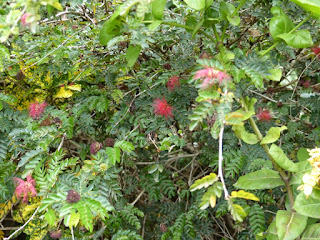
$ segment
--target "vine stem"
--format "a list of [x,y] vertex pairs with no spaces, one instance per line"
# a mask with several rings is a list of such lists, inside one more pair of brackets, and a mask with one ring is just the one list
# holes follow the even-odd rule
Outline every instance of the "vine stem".
[[5,238],[4,239],[4,240],[8,240],[12,238],[15,234],[24,228],[34,217],[38,211],[40,207],[39,205],[33,214],[24,225],[23,225],[10,235],[9,237]]
[[[279,173],[284,182],[285,183],[288,194],[290,205],[291,210],[294,204],[294,197],[292,188],[290,185],[290,180],[288,176],[284,170],[277,164],[271,155],[270,152],[269,148],[267,144],[263,144],[261,145],[267,154],[272,163],[274,167]],[[263,137],[258,127],[252,117],[250,117],[249,120],[249,122],[258,138],[261,141]]]
[[225,199],[227,200],[229,198],[229,194],[225,184],[222,168],[223,166],[223,153],[222,155],[223,149],[223,138],[224,128],[224,124],[223,124],[220,131],[219,136],[219,164],[218,175],[220,178],[221,182],[223,186]]

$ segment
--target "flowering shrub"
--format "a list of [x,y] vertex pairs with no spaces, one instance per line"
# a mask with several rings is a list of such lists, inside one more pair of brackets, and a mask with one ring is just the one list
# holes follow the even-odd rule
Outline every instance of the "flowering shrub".
[[29,107],[29,116],[33,118],[34,119],[38,119],[43,113],[47,105],[47,103],[45,102],[43,102],[40,104],[37,102],[33,103],[31,103]]
[[231,78],[225,73],[225,72],[214,69],[215,68],[206,67],[205,69],[199,70],[195,73],[194,79],[201,79],[202,83],[202,88],[204,89],[212,86],[215,84],[223,85],[221,84],[223,84]]
[[32,175],[28,175],[26,178],[26,181],[23,180],[19,178],[15,177],[13,179],[16,185],[15,194],[18,198],[22,198],[20,197],[23,196],[23,202],[27,203],[28,201],[28,197],[30,196],[32,197],[37,196],[37,192],[35,186],[36,186],[36,182],[35,181],[31,176]]
[[159,99],[155,99],[153,103],[154,112],[157,116],[158,115],[166,117],[164,118],[173,117],[173,107],[168,104],[166,100],[167,99],[161,98],[163,99],[157,98]]
[[177,76],[173,76],[168,80],[167,84],[167,88],[170,90],[168,91],[171,91],[180,86],[180,84],[179,77]]

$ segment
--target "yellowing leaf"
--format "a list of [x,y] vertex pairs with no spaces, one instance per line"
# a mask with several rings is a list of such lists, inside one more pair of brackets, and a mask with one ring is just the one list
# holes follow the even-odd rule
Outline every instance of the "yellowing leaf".
[[210,202],[210,206],[213,208],[215,207],[216,203],[216,197],[215,196],[211,196],[209,202]]
[[197,189],[206,188],[211,185],[218,180],[218,176],[214,173],[211,173],[211,174],[204,177],[195,181],[195,183],[191,185],[190,190],[191,192],[197,190]]
[[23,219],[28,219],[28,215],[29,217],[30,213],[33,213],[35,209],[40,205],[38,204],[31,204],[33,205],[28,205],[25,207],[24,207],[22,211],[22,215]]
[[57,93],[54,97],[57,98],[70,98],[73,94],[73,92],[72,91],[67,89],[64,87],[60,87],[59,91]]
[[233,191],[231,194],[232,197],[237,198],[241,198],[249,200],[258,201],[260,201],[258,197],[256,197],[253,193],[245,192],[244,190],[241,190],[237,191]]
[[68,89],[75,91],[81,91],[81,85],[79,84],[75,84],[67,86]]

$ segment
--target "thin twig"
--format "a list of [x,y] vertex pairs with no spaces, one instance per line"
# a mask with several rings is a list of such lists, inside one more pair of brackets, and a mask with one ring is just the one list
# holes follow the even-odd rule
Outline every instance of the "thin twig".
[[12,237],[26,226],[34,217],[38,211],[40,207],[39,205],[33,214],[25,224],[20,227],[13,233],[8,237],[6,238],[4,238],[4,240],[8,240],[12,238]]
[[137,197],[132,203],[129,204],[133,206],[134,206],[144,193],[145,191],[146,190],[142,190]]
[[36,65],[44,59],[53,53],[64,45],[75,35],[81,31],[82,31],[89,26],[84,26],[84,27],[77,31],[71,35],[62,43],[56,48],[51,51],[48,53],[43,57],[41,59],[34,63],[29,66],[28,66],[21,70],[25,71],[27,69],[32,67]]
[[61,141],[58,147],[57,151],[60,151],[61,147],[62,148],[64,140],[66,137],[66,133],[64,133],[62,137]]
[[218,175],[220,178],[221,182],[223,186],[225,198],[227,200],[229,198],[229,194],[225,184],[222,168],[223,160],[223,154],[222,156],[223,148],[223,139],[224,125],[222,125],[219,136],[219,164]]

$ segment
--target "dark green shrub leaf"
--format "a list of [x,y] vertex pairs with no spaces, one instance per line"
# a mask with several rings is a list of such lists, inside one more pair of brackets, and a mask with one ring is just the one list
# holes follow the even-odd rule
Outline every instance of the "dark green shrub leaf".
[[305,228],[307,224],[308,217],[306,216],[300,215],[299,213],[288,211],[283,210],[279,210],[277,213],[276,218],[276,223],[277,231],[279,239],[284,240],[293,240],[297,238],[302,233]]
[[271,189],[280,186],[284,185],[284,183],[280,176],[276,171],[268,169],[263,169],[245,175],[240,177],[236,183],[234,185],[236,188],[249,190],[262,189]]
[[297,172],[298,170],[298,166],[289,159],[282,150],[282,149],[277,146],[274,144],[273,143],[269,151],[270,154],[278,165],[282,168],[288,171],[293,172]]

